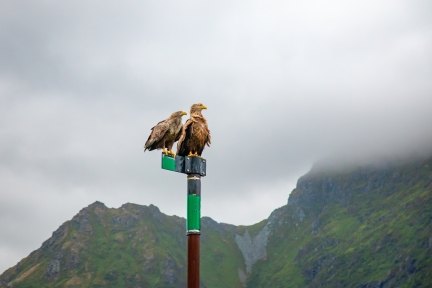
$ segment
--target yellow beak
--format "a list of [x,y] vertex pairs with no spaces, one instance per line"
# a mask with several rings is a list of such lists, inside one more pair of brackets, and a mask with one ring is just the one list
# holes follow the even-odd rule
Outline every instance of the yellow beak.
[[202,109],[206,109],[208,108],[204,105],[202,105],[201,107]]
[[187,115],[187,112],[182,111],[181,115],[184,116],[182,115]]

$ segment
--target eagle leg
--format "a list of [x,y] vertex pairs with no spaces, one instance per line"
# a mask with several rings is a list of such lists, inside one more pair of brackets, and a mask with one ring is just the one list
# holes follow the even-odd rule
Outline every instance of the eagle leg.
[[163,147],[162,149],[162,153],[166,155],[169,155],[169,150],[167,148]]
[[172,157],[175,157],[176,155],[176,153],[172,150],[168,150],[167,152],[167,156],[168,155]]

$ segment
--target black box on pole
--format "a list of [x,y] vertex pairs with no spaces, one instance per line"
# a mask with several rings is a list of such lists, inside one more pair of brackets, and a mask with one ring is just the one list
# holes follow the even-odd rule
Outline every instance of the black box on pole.
[[193,157],[185,156],[176,156],[174,157],[162,154],[162,167],[163,169],[181,173],[186,174],[196,174],[202,177],[206,176],[206,159],[198,156],[191,156]]

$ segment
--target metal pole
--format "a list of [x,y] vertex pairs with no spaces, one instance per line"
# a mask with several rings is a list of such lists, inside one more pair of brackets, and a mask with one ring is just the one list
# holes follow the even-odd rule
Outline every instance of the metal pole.
[[188,248],[188,263],[187,267],[188,288],[199,288],[200,282],[200,231],[201,225],[200,221],[201,189],[201,176],[198,174],[188,174],[187,179],[188,186],[187,203],[187,226]]
[[200,234],[189,234],[188,237],[188,288],[199,288],[200,278]]
[[188,288],[199,288],[200,284],[200,251],[201,207],[201,177],[206,176],[206,161],[203,157],[176,156],[175,158],[164,154],[162,154],[162,169],[187,174],[187,217],[186,224],[188,243],[187,254],[188,260],[187,268]]

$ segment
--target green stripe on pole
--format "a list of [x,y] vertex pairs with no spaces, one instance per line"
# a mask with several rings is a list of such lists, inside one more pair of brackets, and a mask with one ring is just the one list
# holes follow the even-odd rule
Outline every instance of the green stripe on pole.
[[200,206],[201,200],[199,195],[194,194],[190,194],[188,195],[187,204],[187,231],[190,232],[199,232],[200,230]]

